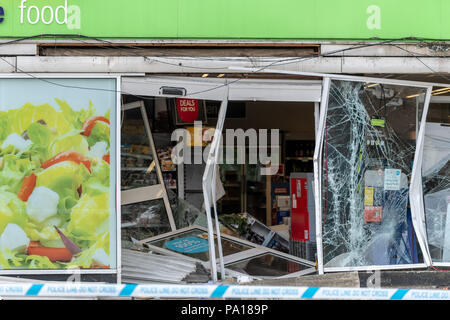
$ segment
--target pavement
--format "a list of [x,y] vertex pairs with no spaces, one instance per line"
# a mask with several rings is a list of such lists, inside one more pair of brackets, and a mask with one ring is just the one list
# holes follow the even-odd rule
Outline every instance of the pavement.
[[328,273],[321,275],[310,275],[293,278],[280,279],[260,280],[247,283],[244,285],[267,286],[284,286],[319,287],[335,287],[374,288],[393,288],[416,289],[437,289],[446,290],[450,288],[450,271],[438,270],[430,270],[416,271],[396,271],[346,272]]

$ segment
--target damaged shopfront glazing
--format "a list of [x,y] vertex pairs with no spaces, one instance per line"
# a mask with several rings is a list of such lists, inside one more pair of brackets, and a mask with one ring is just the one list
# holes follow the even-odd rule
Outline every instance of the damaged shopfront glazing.
[[[321,208],[323,263],[325,270],[332,270],[375,267],[380,268],[394,268],[403,265],[424,265],[424,256],[427,252],[424,248],[419,228],[420,224],[413,221],[421,214],[411,203],[415,196],[411,194],[414,171],[420,169],[420,163],[414,164],[417,155],[416,130],[419,134],[416,116],[418,110],[415,97],[430,95],[430,88],[399,84],[331,79],[323,132],[323,143],[321,151]],[[422,111],[426,101],[422,98]]]

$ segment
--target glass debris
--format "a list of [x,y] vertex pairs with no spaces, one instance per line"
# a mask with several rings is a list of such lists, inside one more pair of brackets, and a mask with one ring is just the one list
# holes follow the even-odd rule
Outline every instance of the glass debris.
[[132,239],[141,240],[171,231],[170,225],[164,203],[162,199],[155,199],[124,205],[121,206],[122,218],[122,223],[121,240],[129,241]]

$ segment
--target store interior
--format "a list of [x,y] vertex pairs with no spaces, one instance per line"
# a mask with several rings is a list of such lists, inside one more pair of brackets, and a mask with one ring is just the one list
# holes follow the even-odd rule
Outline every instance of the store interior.
[[[224,145],[228,143],[227,130],[241,129],[245,132],[278,129],[278,172],[273,175],[260,174],[267,164],[249,162],[250,154],[254,148],[249,145],[249,139],[245,140],[245,163],[236,163],[237,148],[233,147],[233,161],[229,163],[225,156],[228,150],[224,147],[219,167],[220,181],[217,208],[222,233],[286,254],[313,262],[317,261],[316,249],[313,160],[318,119],[318,103],[310,102],[264,101],[245,101],[233,100],[228,102],[223,131]],[[181,120],[177,110],[177,99],[159,96],[144,96],[122,95],[122,102],[124,106],[140,101],[146,110],[130,109],[122,111],[121,152],[122,191],[131,190],[136,193],[147,192],[149,186],[165,186],[161,190],[142,201],[122,205],[122,240],[123,246],[133,243],[193,226],[207,227],[203,196],[202,180],[205,164],[173,164],[171,154],[178,141],[172,141],[172,132],[183,127],[193,134],[194,123]],[[437,192],[448,192],[448,166],[443,165],[430,181],[434,187],[424,193],[428,233],[442,235],[430,241],[430,248],[433,258],[445,261],[443,227],[436,217],[445,210],[439,202],[439,208],[434,208],[433,198]],[[198,115],[195,121],[200,121],[203,131],[217,126],[220,101],[198,99]],[[427,123],[434,123],[442,129],[448,128],[449,118],[448,101],[431,101]],[[400,129],[399,133],[405,140],[415,144],[416,134],[416,115],[412,112],[406,123],[402,117],[389,117],[390,125]],[[206,139],[192,140],[193,158],[198,153],[203,155],[211,140]],[[373,98],[380,111],[387,112],[383,98]],[[379,223],[379,221],[369,221],[364,217],[364,223]],[[445,146],[439,145],[437,153],[441,152]],[[412,237],[413,247],[417,247],[416,240]],[[366,91],[374,90],[372,86],[366,86]],[[413,235],[412,228],[408,234]]]
[[[296,228],[290,228],[291,206],[290,184],[292,176],[299,173],[307,175],[312,181],[313,169],[313,157],[315,142],[315,104],[311,102],[238,101],[229,101],[223,132],[224,140],[223,144],[227,146],[226,131],[241,129],[245,132],[252,128],[258,133],[260,129],[268,129],[268,142],[271,143],[271,130],[278,129],[278,149],[279,167],[275,175],[263,175],[261,169],[266,168],[265,164],[250,162],[250,138],[245,140],[245,162],[237,164],[237,138],[234,142],[234,160],[228,164],[226,158],[227,148],[223,149],[223,162],[219,165],[220,179],[224,191],[220,196],[217,207],[222,232],[286,253],[293,253],[292,244],[297,235],[291,233]],[[138,101],[143,101],[151,130],[151,135],[158,158],[167,196],[170,201],[170,207],[165,206],[162,198],[149,200],[122,206],[122,241],[126,246],[130,241],[146,239],[174,230],[169,227],[168,214],[173,215],[177,229],[195,225],[206,227],[203,199],[202,180],[205,164],[188,164],[178,165],[172,162],[171,153],[177,142],[170,139],[174,129],[185,128],[192,131],[193,123],[182,123],[177,115],[175,98],[123,96],[121,102],[125,105]],[[132,189],[139,193],[140,188],[160,184],[157,172],[152,168],[154,159],[140,109],[122,111],[121,148],[121,159],[122,191]],[[203,129],[216,127],[220,102],[208,100],[199,100],[200,119]],[[308,201],[300,202],[297,208],[297,222],[303,223],[302,227],[309,230],[307,212],[312,210],[312,193]],[[203,141],[201,146],[193,144],[193,158],[195,152],[203,152],[211,141]],[[304,247],[296,256],[307,259]],[[314,212],[309,212],[309,220],[313,219]],[[300,238],[304,239],[304,230],[299,231],[303,234]],[[271,155],[270,147],[267,156]]]

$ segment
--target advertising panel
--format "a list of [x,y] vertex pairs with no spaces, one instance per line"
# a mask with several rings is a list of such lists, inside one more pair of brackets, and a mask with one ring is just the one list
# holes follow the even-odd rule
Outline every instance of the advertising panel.
[[117,269],[116,176],[116,141],[115,136],[116,78],[80,79],[55,78],[49,79],[27,78],[2,78],[0,82],[0,270],[19,270],[98,269]]

